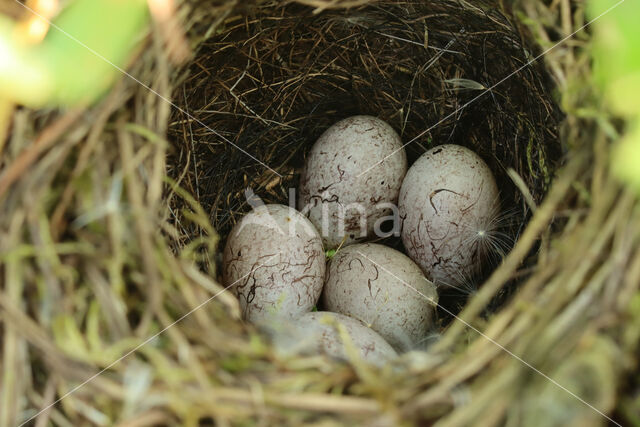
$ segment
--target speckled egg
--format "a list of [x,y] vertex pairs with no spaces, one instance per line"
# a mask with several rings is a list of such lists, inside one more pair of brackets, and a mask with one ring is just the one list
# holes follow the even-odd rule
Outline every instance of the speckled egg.
[[464,281],[478,273],[484,261],[479,241],[490,225],[495,223],[495,218],[500,210],[499,193],[494,176],[486,163],[476,154],[465,147],[454,145],[441,145],[427,151],[409,169],[402,186],[399,199],[400,216],[403,220],[401,236],[407,253],[422,269],[426,275],[438,285],[458,286]]
[[322,290],[326,264],[321,238],[315,228],[306,217],[294,209],[283,205],[263,205],[248,213],[233,229],[228,238],[223,255],[223,281],[225,286],[229,286],[238,297],[244,317],[252,323],[277,318],[294,318],[312,309],[320,296]]
[[316,142],[308,155],[301,177],[299,189],[298,209],[306,215],[321,233],[326,249],[332,249],[344,242],[348,244],[374,237],[384,219],[391,219],[394,212],[390,205],[395,205],[407,167],[406,155],[399,136],[390,125],[380,119],[369,116],[353,116],[337,123],[324,132]]
[[340,327],[344,329],[352,343],[359,353],[363,360],[376,365],[383,365],[397,356],[395,350],[376,332],[358,320],[341,314],[329,312],[311,312],[303,315],[295,321],[299,345],[304,348],[305,352],[318,353],[323,353],[331,357],[344,360],[350,359],[340,332]]
[[420,268],[405,255],[389,247],[377,244],[355,244],[340,250],[329,262],[322,298],[323,306],[328,310],[344,314],[362,321],[377,332],[397,350],[404,351],[421,347],[433,326],[438,297],[436,287],[425,278]]

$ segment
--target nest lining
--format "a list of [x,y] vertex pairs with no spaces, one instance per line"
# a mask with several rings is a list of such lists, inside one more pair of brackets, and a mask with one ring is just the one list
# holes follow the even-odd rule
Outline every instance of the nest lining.
[[[211,214],[214,225],[223,237],[248,208],[242,193],[249,186],[266,202],[287,203],[288,189],[297,187],[297,176],[307,151],[320,134],[339,119],[358,114],[370,114],[386,120],[402,135],[410,162],[431,146],[447,143],[465,145],[480,154],[492,168],[502,189],[505,206],[521,205],[521,196],[505,173],[512,167],[523,179],[537,202],[542,198],[562,152],[556,133],[560,114],[553,101],[544,71],[534,63],[513,74],[528,63],[531,50],[507,18],[497,9],[482,9],[450,1],[429,2],[391,1],[347,11],[333,11],[315,15],[307,8],[293,5],[282,8],[262,6],[250,17],[229,20],[224,31],[203,43],[188,70],[188,76],[174,94],[183,111],[175,111],[170,132],[179,152],[174,157],[175,173],[188,167],[185,185]],[[499,85],[491,87],[513,73]]]

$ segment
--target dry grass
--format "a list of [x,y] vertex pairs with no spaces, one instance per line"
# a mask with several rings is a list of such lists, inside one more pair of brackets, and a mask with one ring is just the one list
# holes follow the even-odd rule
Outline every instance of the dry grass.
[[[535,367],[591,405],[625,423],[638,422],[637,355],[640,338],[640,209],[637,199],[610,177],[608,119],[589,85],[588,37],[583,34],[545,58],[567,116],[559,134],[570,151],[547,193],[543,174],[508,149],[483,151],[486,158],[513,166],[534,195],[537,208],[514,248],[459,314],[475,331],[458,320],[451,323],[429,352],[410,353],[383,372],[357,363],[345,365],[316,356],[286,357],[276,354],[263,337],[240,321],[236,300],[226,292],[185,318],[181,317],[221,291],[215,272],[219,238],[209,217],[224,235],[221,212],[240,213],[241,207],[228,208],[240,183],[218,174],[241,166],[228,161],[226,169],[196,170],[190,137],[198,134],[184,129],[184,146],[176,144],[176,116],[167,103],[125,77],[100,104],[87,111],[16,111],[0,163],[0,427],[16,425],[66,395],[29,425],[245,425],[264,424],[366,425],[425,424],[436,421],[441,425],[604,425],[607,419],[531,369]],[[184,2],[179,11],[192,44],[229,31],[236,33],[234,50],[253,46],[239,43],[246,31],[256,31],[257,19],[271,9],[256,9],[252,2],[233,10],[231,2]],[[194,79],[172,66],[162,47],[163,36],[153,31],[130,73],[168,99]],[[522,2],[522,17],[529,17],[531,33],[543,48],[582,24],[581,6],[562,0],[547,6],[538,2]],[[242,102],[268,121],[277,110],[257,111],[244,78],[234,89],[234,103],[215,109],[235,108],[237,126],[257,132],[261,121]],[[377,75],[364,58],[345,62],[357,72],[381,76],[371,105],[395,125],[403,121],[389,113],[395,98],[384,67]],[[331,33],[315,18],[310,8],[304,22],[311,34],[343,37],[356,31],[355,26],[335,18]],[[247,63],[243,60],[220,68],[222,83],[238,80]],[[408,121],[404,135],[415,135],[433,119],[424,112]],[[294,158],[304,156],[304,144],[298,144],[290,161],[274,153],[274,168],[296,169]],[[551,150],[544,129],[525,125],[539,149]],[[274,19],[264,18],[262,31],[274,40],[273,22],[288,23],[286,14],[274,12]],[[506,97],[508,103],[541,105],[525,91]],[[425,100],[430,89],[441,95],[450,89],[423,75]],[[226,180],[229,187],[203,193],[203,179]],[[547,88],[537,69],[526,69],[531,80],[519,78],[533,87]],[[299,134],[310,138],[334,117],[328,116]],[[435,46],[446,45],[450,39],[434,30],[428,39]],[[467,94],[460,90],[442,110],[449,111]],[[207,42],[209,59],[223,47],[214,39]],[[432,131],[450,133],[456,124],[453,120]],[[280,201],[287,181],[271,187]],[[404,47],[416,61],[399,67],[422,64],[410,45]],[[212,141],[208,145],[231,157],[232,151]],[[478,149],[482,152],[481,138],[489,129],[477,126]],[[194,93],[187,92],[188,108],[196,110]],[[255,176],[253,163],[244,163],[246,176]],[[291,115],[276,121],[298,127]],[[506,290],[515,279],[520,284],[517,294]],[[467,5],[460,13],[478,14],[478,8]],[[273,178],[260,174],[264,191]],[[105,368],[104,372],[80,388],[75,387]],[[516,122],[505,117],[503,133]],[[356,85],[354,99],[367,94]],[[543,91],[544,105],[552,105],[551,97]],[[148,342],[151,337],[181,319],[177,324]],[[247,148],[266,149],[258,140]],[[173,145],[166,139],[170,122]],[[336,4],[317,1],[314,7]],[[286,99],[273,97],[284,108]]]

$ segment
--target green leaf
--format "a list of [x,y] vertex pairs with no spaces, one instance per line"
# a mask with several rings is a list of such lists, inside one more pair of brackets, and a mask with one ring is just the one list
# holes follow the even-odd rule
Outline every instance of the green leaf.
[[0,96],[4,102],[11,102],[15,101],[32,106],[42,105],[48,98],[53,91],[53,81],[50,71],[40,57],[36,56],[33,52],[24,50],[16,38],[17,31],[15,23],[0,15]]
[[596,82],[605,90],[605,96],[615,111],[625,116],[634,116],[640,112],[640,27],[637,23],[637,19],[640,14],[640,1],[625,1],[605,14],[605,12],[616,4],[619,0],[590,0],[589,5],[589,11],[592,19],[599,19],[594,23],[595,31],[593,39],[594,74]]
[[593,40],[594,78],[603,91],[606,99],[613,112],[627,119],[628,130],[615,147],[612,158],[612,169],[620,178],[640,192],[640,26],[637,21],[640,11],[640,1],[590,0],[588,5],[591,19],[598,18],[594,25],[595,29]]
[[36,53],[43,58],[51,69],[56,84],[52,99],[57,103],[74,105],[91,103],[110,88],[113,83],[123,73],[116,68],[124,69],[132,50],[143,38],[149,18],[145,0],[75,0],[70,6],[63,10],[54,23],[57,28],[52,28]]
[[36,45],[24,44],[16,34],[16,23],[0,17],[0,96],[31,107],[40,107],[48,105],[83,106],[94,102],[109,89],[116,79],[121,77],[134,48],[140,44],[146,34],[149,21],[149,14],[145,0],[76,0],[69,3],[54,21],[44,40]]
[[616,174],[640,192],[640,120],[636,120],[632,128],[619,143],[614,151],[613,158],[613,169]]

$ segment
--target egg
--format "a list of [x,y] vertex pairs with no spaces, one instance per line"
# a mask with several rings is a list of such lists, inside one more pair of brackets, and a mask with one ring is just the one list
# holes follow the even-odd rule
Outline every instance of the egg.
[[437,290],[433,284],[425,278],[419,266],[402,253],[389,247],[377,244],[367,243],[351,245],[338,251],[330,261],[327,270],[324,289],[321,299],[325,309],[344,314],[362,321],[378,333],[397,350],[406,351],[424,346],[426,338],[433,326],[438,298]]
[[399,198],[399,208],[402,225],[401,237],[407,253],[422,269],[425,274],[438,285],[461,286],[464,281],[474,277],[480,270],[485,260],[481,245],[482,238],[495,223],[496,214],[500,211],[499,191],[494,177],[488,165],[474,152],[464,147],[455,145],[440,145],[425,152],[410,168],[403,182]]
[[318,300],[322,290],[326,266],[324,252],[321,239],[317,231],[307,218],[291,207],[273,204],[257,207],[242,218],[233,229],[228,238],[223,255],[223,281],[225,286],[230,287],[237,296],[245,319],[252,322],[259,322],[275,318],[294,318],[312,309]]
[[348,339],[363,360],[376,365],[382,365],[397,357],[397,352],[380,335],[360,321],[341,314],[329,312],[311,312],[302,315],[294,321],[272,326],[272,331],[277,330],[273,343],[275,348],[282,353],[323,354],[341,360],[349,360],[348,346],[346,346],[340,331],[346,332]]
[[298,209],[305,214],[321,233],[326,249],[335,248],[343,242],[347,244],[371,238],[385,220],[392,220],[402,180],[407,170],[407,162],[401,139],[391,126],[382,120],[371,116],[353,116],[340,121],[325,131],[315,143],[307,157],[301,176],[299,190]]

